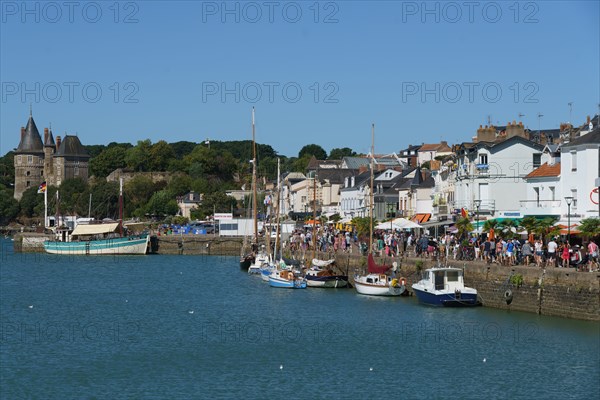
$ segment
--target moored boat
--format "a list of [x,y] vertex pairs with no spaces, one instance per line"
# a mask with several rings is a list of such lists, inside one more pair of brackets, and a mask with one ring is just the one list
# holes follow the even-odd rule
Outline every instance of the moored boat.
[[301,278],[291,270],[274,270],[272,274],[269,277],[269,285],[272,287],[282,288],[301,289],[305,289],[307,286],[306,280]]
[[437,306],[446,306],[461,307],[482,305],[478,298],[477,289],[464,286],[463,272],[460,268],[450,267],[438,267],[425,270],[422,275],[422,279],[411,286],[419,301],[425,304]]
[[406,280],[403,278],[397,278],[387,275],[387,271],[393,268],[392,267],[381,265],[377,265],[374,260],[372,254],[369,254],[368,259],[368,275],[356,275],[354,279],[354,285],[358,294],[381,296],[399,296],[404,294],[406,290]]
[[68,236],[64,236],[62,240],[50,240],[44,242],[44,247],[46,252],[51,254],[70,255],[143,255],[148,253],[149,249],[150,237],[148,233],[132,236],[121,236],[116,233],[119,223],[114,222],[112,223],[90,224],[83,224],[77,225],[73,231]]
[[335,274],[329,267],[333,264],[335,260],[321,261],[323,260],[313,259],[311,268],[307,270],[305,277],[308,287],[337,288],[347,287],[348,282],[348,276]]

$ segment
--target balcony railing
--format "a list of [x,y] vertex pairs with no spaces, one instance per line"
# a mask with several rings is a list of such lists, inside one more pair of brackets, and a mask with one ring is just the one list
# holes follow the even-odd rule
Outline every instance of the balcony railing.
[[525,209],[540,208],[556,208],[561,206],[561,200],[520,200],[520,207]]
[[[460,211],[461,208],[465,208],[471,213],[475,213],[477,210],[477,208],[474,201],[465,200],[463,201],[454,201],[454,209]],[[491,213],[495,211],[495,200],[481,200],[479,211],[480,214],[485,213]]]

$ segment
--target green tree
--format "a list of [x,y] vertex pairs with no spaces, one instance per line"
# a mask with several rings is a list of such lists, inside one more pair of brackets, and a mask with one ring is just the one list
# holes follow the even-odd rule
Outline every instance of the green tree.
[[143,216],[145,212],[144,207],[155,192],[161,189],[158,185],[154,184],[151,178],[144,176],[137,176],[124,185],[125,209],[125,214],[141,217]]
[[63,181],[59,188],[60,207],[62,215],[78,215],[80,216],[88,214],[89,194],[89,188],[87,182],[80,178],[75,178]]
[[166,188],[169,192],[173,198],[184,195],[190,191],[192,187],[192,179],[188,174],[179,173],[172,176]]
[[219,212],[231,212],[231,209],[237,207],[237,201],[233,197],[229,196],[222,192],[212,192],[204,195],[201,203],[197,209],[192,213],[192,217],[196,219],[204,219],[208,216],[213,214],[214,211]]
[[349,157],[354,156],[357,154],[351,148],[345,147],[343,148],[333,148],[330,152],[328,159],[333,160],[340,160],[344,158],[345,157]]
[[14,163],[14,152],[10,151],[4,156],[0,158],[0,186],[2,185],[8,188],[14,185],[15,178]]
[[538,220],[534,229],[535,233],[540,236],[543,241],[548,237],[552,237],[558,235],[560,232],[560,227],[554,226],[556,219],[549,217],[540,220]]
[[192,142],[186,141],[178,141],[180,142],[175,142],[168,145],[172,148],[172,149],[177,159],[181,159],[192,151],[197,144]]
[[369,229],[370,221],[370,217],[354,217],[351,222],[360,240],[365,242],[369,240],[370,228]]
[[528,234],[530,234],[534,233],[536,225],[538,221],[537,217],[531,216],[526,216],[521,220],[520,225],[526,230]]
[[118,203],[119,199],[119,184],[116,182],[108,182],[104,180],[98,180],[90,189],[92,196],[92,201],[91,214],[90,216],[99,220],[106,218],[118,219],[119,215]]
[[511,239],[515,237],[519,228],[519,225],[516,220],[512,219],[505,219],[499,224],[499,228],[500,228],[502,233],[502,237],[507,239]]
[[307,156],[309,159],[313,156],[318,160],[324,160],[327,158],[327,154],[325,150],[320,146],[316,144],[310,144],[306,145],[299,151],[298,158],[302,158]]
[[14,199],[12,190],[4,189],[0,189],[0,225],[8,225],[9,222],[13,221],[18,214],[20,210],[18,200]]
[[152,144],[150,140],[146,139],[138,142],[136,146],[131,148],[126,151],[125,160],[127,167],[134,171],[149,171],[151,168],[151,152]]
[[95,157],[90,160],[90,175],[102,178],[107,177],[110,173],[119,168],[124,168],[126,165],[125,159],[127,151],[124,147],[118,146],[114,146],[108,148]]
[[458,230],[458,236],[462,239],[468,236],[469,233],[473,231],[473,226],[469,218],[466,218],[462,217],[464,218],[459,218],[455,223],[455,225]]
[[588,218],[586,219],[582,219],[580,225],[578,229],[582,234],[588,238],[592,238],[595,237],[600,236],[600,218]]
[[175,153],[172,147],[165,141],[161,140],[154,144],[149,151],[151,159],[150,164],[150,169],[153,171],[166,171],[168,167],[171,160],[175,159]]
[[[40,215],[39,211],[41,207],[42,212],[41,215],[43,215],[44,199],[43,195],[37,193],[38,189],[37,187],[31,187],[24,191],[21,199],[19,203],[21,216],[29,218],[34,217],[39,217]],[[48,194],[49,199],[51,199],[50,192]]]
[[154,193],[145,207],[144,206],[146,213],[153,215],[166,215],[164,216],[175,215],[179,210],[179,208],[176,201],[167,190],[162,190]]

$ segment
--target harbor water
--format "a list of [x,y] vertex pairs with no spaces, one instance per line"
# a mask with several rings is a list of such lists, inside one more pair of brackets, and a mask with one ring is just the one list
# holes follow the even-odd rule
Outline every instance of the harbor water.
[[14,254],[9,241],[3,239],[0,257],[0,398],[9,399],[143,398],[148,399],[234,398],[257,399],[327,398],[356,399],[380,398],[431,399],[535,398],[552,399],[600,397],[600,325],[596,323],[484,308],[444,309],[420,305],[414,297],[377,298],[357,295],[353,289],[276,289],[240,270],[238,257],[202,256],[74,257],[39,254]]

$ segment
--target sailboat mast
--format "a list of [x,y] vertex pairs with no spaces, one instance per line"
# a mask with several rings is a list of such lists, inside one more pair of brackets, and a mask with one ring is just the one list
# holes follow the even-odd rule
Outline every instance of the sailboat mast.
[[[273,259],[276,260],[276,254],[278,250],[278,246],[281,242],[280,235],[280,212],[281,214],[280,205],[281,192],[280,169],[280,160],[278,157],[277,162],[277,194],[276,217],[276,235],[273,253],[274,257]],[[280,257],[282,257],[282,253],[280,253]]]
[[121,176],[120,181],[119,204],[119,212],[120,230],[120,234],[121,238],[123,235],[123,179]]
[[374,175],[374,122],[372,125],[372,137],[371,150],[370,173],[370,187],[369,210],[369,219],[370,217],[369,230],[370,233],[369,238],[369,252],[373,251],[372,250],[373,240],[373,203],[374,195],[373,197]]
[[316,180],[317,175],[316,174],[316,169],[313,173],[313,235],[312,239],[313,249],[313,259],[316,258],[316,238],[317,234],[316,221]]
[[256,153],[255,130],[255,110],[253,106],[252,111],[252,147],[253,157],[252,162],[253,166],[252,179],[253,201],[253,213],[254,235],[254,239],[255,243],[258,243],[258,233],[257,210],[257,182]]

